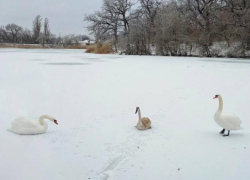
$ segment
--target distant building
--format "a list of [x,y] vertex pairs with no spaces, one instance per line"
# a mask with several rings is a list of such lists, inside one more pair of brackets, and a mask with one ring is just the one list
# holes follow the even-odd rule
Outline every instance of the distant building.
[[79,44],[86,45],[90,45],[95,43],[95,41],[91,40],[85,40],[83,41],[79,41]]

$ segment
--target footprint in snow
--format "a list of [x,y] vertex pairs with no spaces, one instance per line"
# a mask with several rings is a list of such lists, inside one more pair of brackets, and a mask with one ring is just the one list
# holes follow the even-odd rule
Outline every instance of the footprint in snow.
[[118,166],[118,164],[122,161],[124,157],[123,156],[119,156],[111,160],[109,160],[109,161],[105,168],[104,169],[101,173],[101,179],[103,180],[107,180],[112,176],[114,175],[113,169]]

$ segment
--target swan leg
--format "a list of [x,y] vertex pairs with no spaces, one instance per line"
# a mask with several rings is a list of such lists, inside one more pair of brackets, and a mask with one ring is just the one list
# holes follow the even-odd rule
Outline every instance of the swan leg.
[[220,133],[220,134],[224,134],[225,130],[224,128]]
[[230,132],[228,129],[228,134],[226,135],[222,135],[225,136],[229,136]]

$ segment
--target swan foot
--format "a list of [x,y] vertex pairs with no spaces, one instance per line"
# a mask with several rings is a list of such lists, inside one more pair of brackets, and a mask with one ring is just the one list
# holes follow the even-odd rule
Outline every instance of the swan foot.
[[225,130],[224,128],[220,133],[220,134],[224,134]]
[[229,136],[230,132],[229,130],[227,135],[222,135],[224,136],[222,137]]

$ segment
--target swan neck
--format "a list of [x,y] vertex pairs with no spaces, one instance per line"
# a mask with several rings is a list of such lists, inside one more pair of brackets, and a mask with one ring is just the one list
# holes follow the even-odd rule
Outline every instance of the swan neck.
[[139,108],[138,110],[138,114],[139,122],[141,122],[141,112]]
[[45,124],[45,120],[44,122],[45,117],[41,116],[39,119],[40,124],[43,125]]
[[41,117],[40,115],[39,121],[42,126],[46,129],[48,128],[48,125],[44,120],[46,117],[47,119],[50,118],[50,117],[46,115],[42,115]]
[[219,102],[219,106],[217,112],[220,112],[221,113],[223,109],[223,102],[222,97],[220,97],[218,98]]

